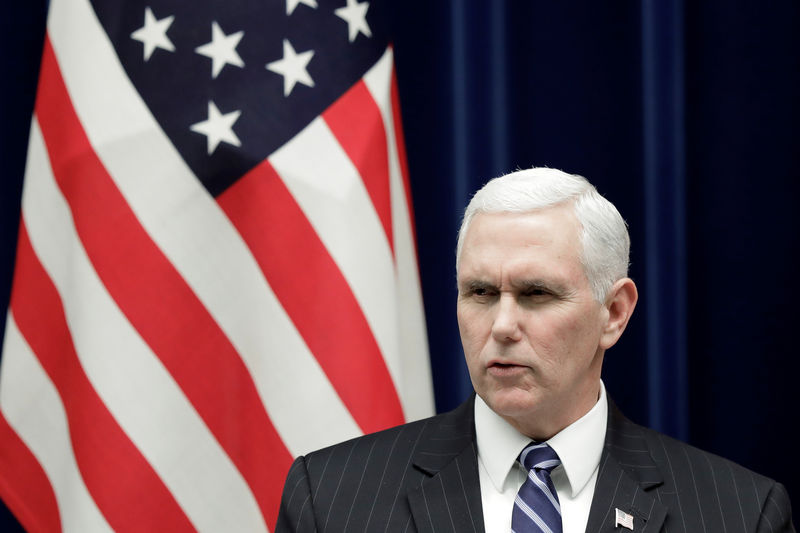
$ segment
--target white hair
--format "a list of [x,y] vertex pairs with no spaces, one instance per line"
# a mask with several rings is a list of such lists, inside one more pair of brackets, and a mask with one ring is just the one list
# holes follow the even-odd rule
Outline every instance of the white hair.
[[471,222],[477,213],[522,213],[535,211],[572,201],[575,215],[581,227],[581,249],[580,260],[596,300],[602,303],[615,282],[628,274],[630,240],[625,222],[613,204],[603,197],[584,177],[549,168],[532,168],[514,172],[491,180],[475,193],[466,209],[459,232],[456,253],[456,269],[459,265],[464,239]]

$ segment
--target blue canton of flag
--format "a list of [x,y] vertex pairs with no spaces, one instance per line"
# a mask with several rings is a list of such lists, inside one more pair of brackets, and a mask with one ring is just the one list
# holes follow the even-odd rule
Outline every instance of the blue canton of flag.
[[344,7],[341,1],[309,0],[264,1],[240,0],[194,3],[169,0],[121,3],[113,0],[92,0],[92,4],[133,84],[182,156],[212,194],[217,195],[305,127],[366,73],[385,51],[389,41],[384,13],[378,12],[379,5],[349,0]]

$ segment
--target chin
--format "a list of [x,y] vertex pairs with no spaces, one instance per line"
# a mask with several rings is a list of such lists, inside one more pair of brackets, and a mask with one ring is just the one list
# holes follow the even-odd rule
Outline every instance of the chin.
[[482,397],[489,407],[498,414],[504,417],[518,417],[527,415],[536,410],[537,406],[540,402],[536,395],[530,392],[517,389],[505,390],[494,391],[487,395],[482,395]]

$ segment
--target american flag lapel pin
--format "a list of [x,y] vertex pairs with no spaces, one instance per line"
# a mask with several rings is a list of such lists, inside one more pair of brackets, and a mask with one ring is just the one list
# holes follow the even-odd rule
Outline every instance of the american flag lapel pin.
[[616,512],[615,527],[619,527],[621,526],[633,531],[634,528],[633,523],[633,516],[623,511],[616,507],[615,512]]

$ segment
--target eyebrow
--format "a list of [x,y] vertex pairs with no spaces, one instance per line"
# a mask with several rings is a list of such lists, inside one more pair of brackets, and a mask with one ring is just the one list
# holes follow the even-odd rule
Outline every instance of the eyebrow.
[[566,292],[566,287],[561,283],[554,280],[549,280],[538,278],[527,279],[516,281],[512,281],[512,287],[516,290],[523,292],[536,289],[542,289],[558,293]]
[[488,288],[493,289],[497,288],[495,284],[491,282],[486,281],[475,278],[471,278],[466,280],[457,282],[457,287],[459,291],[473,291],[477,289],[486,289]]
[[[568,292],[567,288],[559,281],[537,278],[532,279],[527,279],[512,281],[511,286],[515,291],[526,292],[533,290],[545,290],[557,294],[564,294]],[[477,278],[470,278],[457,283],[459,292],[470,292],[479,289],[499,289],[495,283]]]

